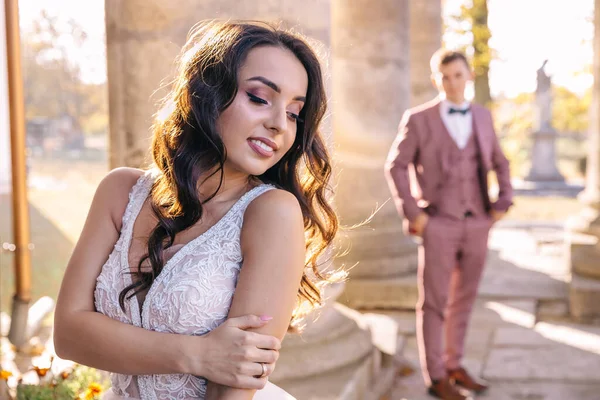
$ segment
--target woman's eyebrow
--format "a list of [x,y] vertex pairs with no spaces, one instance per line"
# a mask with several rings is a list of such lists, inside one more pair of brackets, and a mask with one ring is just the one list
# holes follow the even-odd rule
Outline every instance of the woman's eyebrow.
[[[260,82],[269,87],[276,92],[280,94],[281,94],[281,90],[278,85],[273,82],[270,80],[262,76],[257,76],[247,79],[247,81],[256,81]],[[306,102],[306,97],[302,96],[298,96],[293,99],[299,101]]]

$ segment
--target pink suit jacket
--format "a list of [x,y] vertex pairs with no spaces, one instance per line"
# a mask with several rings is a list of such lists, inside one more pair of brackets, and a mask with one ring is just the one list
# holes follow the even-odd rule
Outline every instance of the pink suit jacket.
[[[449,151],[443,147],[444,140],[440,140],[439,135],[448,135],[440,114],[440,101],[437,99],[407,111],[402,118],[397,136],[390,150],[385,168],[386,177],[399,213],[404,215],[409,221],[413,221],[420,212],[430,204],[434,204],[438,198],[439,190],[449,169]],[[512,203],[512,187],[510,181],[509,164],[500,147],[493,125],[491,114],[488,109],[473,103],[471,109],[477,142],[479,147],[480,157],[483,169],[483,190],[487,190],[487,173],[492,170],[496,173],[499,186],[498,200],[488,206],[499,211],[506,211]]]

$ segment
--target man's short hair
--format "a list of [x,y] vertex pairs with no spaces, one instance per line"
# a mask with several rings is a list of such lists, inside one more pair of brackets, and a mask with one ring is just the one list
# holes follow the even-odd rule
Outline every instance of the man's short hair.
[[439,72],[441,66],[446,65],[456,60],[460,60],[464,62],[468,69],[471,68],[469,63],[466,57],[462,52],[453,50],[445,49],[443,48],[436,51],[431,58],[430,62],[431,72],[435,73]]

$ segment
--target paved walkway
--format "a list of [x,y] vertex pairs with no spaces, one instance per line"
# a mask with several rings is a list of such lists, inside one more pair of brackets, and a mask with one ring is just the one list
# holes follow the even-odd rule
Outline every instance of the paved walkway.
[[[491,389],[479,398],[498,400],[600,400],[600,324],[584,325],[574,323],[568,319],[567,299],[569,274],[563,232],[561,226],[548,224],[525,225],[504,221],[491,232],[490,253],[480,292],[468,333],[466,355],[464,362],[466,368],[491,382]],[[426,395],[419,367],[415,335],[414,312],[393,313],[400,326],[402,354],[410,368],[405,368],[404,375],[397,378],[390,399],[424,400],[432,398]]]

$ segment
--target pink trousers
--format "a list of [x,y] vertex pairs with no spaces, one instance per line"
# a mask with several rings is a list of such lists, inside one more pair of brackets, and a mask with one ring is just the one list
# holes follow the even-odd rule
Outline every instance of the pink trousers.
[[467,218],[462,221],[439,216],[429,218],[423,234],[423,242],[419,249],[418,285],[419,299],[416,310],[417,318],[417,337],[421,364],[425,382],[430,385],[431,381],[445,378],[447,369],[460,368],[469,318],[475,301],[487,253],[488,234],[492,223],[490,218]]

